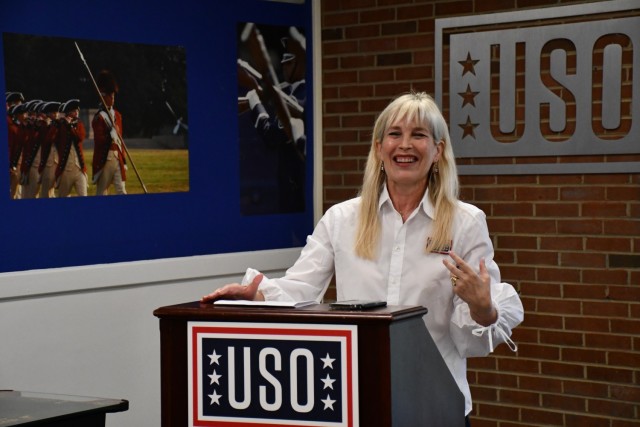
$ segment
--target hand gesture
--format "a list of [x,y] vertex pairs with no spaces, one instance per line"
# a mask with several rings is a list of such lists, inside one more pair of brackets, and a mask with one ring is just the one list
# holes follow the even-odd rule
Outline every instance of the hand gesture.
[[238,283],[227,284],[211,293],[202,297],[200,302],[205,303],[221,299],[248,300],[263,300],[264,298],[260,292],[258,292],[258,286],[264,277],[261,273],[256,276],[249,285],[245,286]]
[[442,261],[451,274],[451,281],[453,292],[469,305],[471,316],[476,322],[484,326],[494,323],[497,318],[497,313],[491,300],[490,277],[486,267],[484,258],[480,260],[479,269],[479,273],[454,252],[449,253],[455,264],[446,259]]

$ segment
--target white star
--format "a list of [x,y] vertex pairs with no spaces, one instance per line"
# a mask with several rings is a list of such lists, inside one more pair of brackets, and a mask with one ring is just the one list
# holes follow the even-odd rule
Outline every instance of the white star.
[[213,373],[214,374],[208,375],[211,380],[210,385],[215,383],[216,384],[220,385],[218,380],[222,377],[216,373],[216,370],[214,370]]
[[210,364],[218,364],[219,366],[219,359],[221,356],[222,355],[218,355],[215,350],[214,350],[212,354],[211,354],[207,356],[211,359]]
[[324,389],[329,388],[333,389],[333,385],[332,384],[336,381],[330,377],[328,373],[327,376],[325,379],[321,379],[321,380],[324,384],[323,390]]
[[329,396],[328,394],[326,399],[321,399],[321,400],[324,404],[324,408],[322,409],[326,410],[328,408],[329,408],[333,411],[334,410],[333,405],[336,401],[331,399],[330,394]]
[[326,356],[327,357],[319,359],[323,361],[323,369],[327,367],[328,365],[332,370],[333,368],[332,362],[336,360],[331,358],[330,357],[328,352]]
[[210,405],[213,405],[214,403],[218,405],[220,405],[219,399],[223,396],[222,395],[218,395],[216,391],[214,390],[213,394],[208,395],[211,399]]

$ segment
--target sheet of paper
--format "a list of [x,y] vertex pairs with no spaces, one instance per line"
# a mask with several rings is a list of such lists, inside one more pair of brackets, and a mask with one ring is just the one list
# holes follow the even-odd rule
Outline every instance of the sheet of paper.
[[317,301],[301,301],[297,302],[289,301],[260,301],[238,300],[218,300],[214,302],[214,305],[237,306],[265,307],[295,308],[305,307],[306,306],[317,304]]

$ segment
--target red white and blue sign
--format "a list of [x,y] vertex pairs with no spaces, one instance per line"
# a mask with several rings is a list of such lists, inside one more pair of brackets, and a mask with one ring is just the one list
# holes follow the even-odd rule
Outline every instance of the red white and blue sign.
[[189,426],[242,427],[305,426],[326,427],[358,427],[359,410],[358,405],[357,327],[352,325],[268,324],[217,322],[188,322],[188,337]]

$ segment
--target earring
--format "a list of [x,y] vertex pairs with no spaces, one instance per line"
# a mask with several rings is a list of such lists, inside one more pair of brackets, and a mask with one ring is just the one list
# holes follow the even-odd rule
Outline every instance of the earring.
[[384,165],[384,164],[382,161],[381,164],[380,170],[383,172],[385,172]]
[[436,162],[438,161],[434,162],[433,168],[433,172],[434,174],[438,174],[439,172],[438,162]]

